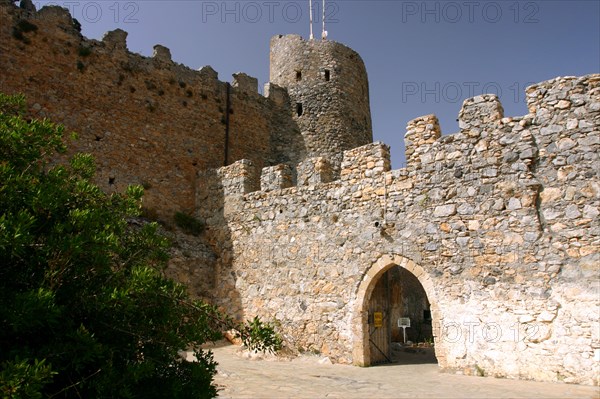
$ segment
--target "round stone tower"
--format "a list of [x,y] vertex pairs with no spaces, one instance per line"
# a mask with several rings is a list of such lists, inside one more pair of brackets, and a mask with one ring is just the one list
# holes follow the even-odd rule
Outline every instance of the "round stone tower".
[[270,82],[287,89],[290,97],[291,111],[302,134],[307,157],[323,156],[331,162],[335,172],[339,172],[343,151],[373,142],[367,72],[361,57],[354,50],[334,41],[304,40],[298,35],[280,35],[272,38],[270,44]]

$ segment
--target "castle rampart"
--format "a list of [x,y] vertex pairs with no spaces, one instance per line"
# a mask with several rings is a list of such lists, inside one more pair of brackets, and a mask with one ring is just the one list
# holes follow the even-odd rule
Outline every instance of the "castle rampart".
[[231,85],[217,80],[217,73],[209,66],[196,71],[172,61],[170,52],[165,46],[155,45],[153,57],[148,58],[129,52],[126,43],[127,33],[119,29],[107,33],[101,41],[87,39],[80,34],[67,10],[55,6],[45,7],[37,12],[27,12],[4,2],[0,7],[0,89],[6,93],[24,93],[31,105],[32,116],[49,118],[66,126],[67,130],[77,131],[80,137],[69,146],[74,151],[92,152],[97,160],[97,181],[106,191],[121,190],[130,184],[142,184],[146,189],[144,207],[168,222],[176,211],[190,212],[196,207],[194,188],[198,171],[222,166],[244,158],[250,159],[259,167],[285,162],[289,143],[298,130],[288,112],[282,112],[282,107],[288,108],[284,93],[274,88],[267,97],[259,96],[257,80],[243,73],[236,74]]
[[[529,97],[543,89],[547,98],[561,94],[572,106],[548,113],[541,110],[559,103],[535,107],[536,113],[518,117],[503,117],[501,104],[495,96],[482,96],[466,100],[461,111],[461,132],[441,137],[436,117],[431,115],[410,121],[407,128],[407,168],[389,171],[389,153],[386,145],[375,143],[344,152],[340,180],[227,196],[215,192],[209,197],[220,204],[210,232],[228,243],[220,257],[227,260],[219,268],[216,298],[223,298],[223,306],[246,318],[256,314],[279,321],[291,346],[320,352],[339,362],[370,363],[365,341],[366,318],[363,301],[369,275],[396,264],[415,272],[430,298],[437,357],[442,367],[475,374],[485,369],[485,375],[597,384],[599,350],[597,265],[600,258],[598,155],[600,151],[598,74],[579,78],[562,78],[528,88]],[[566,155],[563,166],[546,166],[549,150]]]

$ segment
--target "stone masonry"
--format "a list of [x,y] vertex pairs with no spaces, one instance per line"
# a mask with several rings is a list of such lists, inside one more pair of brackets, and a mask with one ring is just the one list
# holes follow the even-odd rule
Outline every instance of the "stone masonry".
[[11,1],[0,0],[0,91],[9,94],[23,92],[32,106],[31,113],[34,117],[46,117],[65,125],[67,131],[77,131],[80,138],[69,145],[72,150],[93,153],[97,161],[97,183],[106,191],[122,190],[129,184],[141,184],[147,189],[143,205],[164,220],[170,220],[175,212],[192,212],[196,207],[194,190],[198,171],[222,166],[243,158],[251,159],[259,168],[289,161],[282,152],[300,133],[289,112],[288,99],[282,90],[273,85],[268,97],[260,96],[256,79],[241,73],[235,75],[231,85],[217,80],[217,74],[209,65],[195,71],[172,61],[169,49],[159,45],[155,46],[153,58],[146,58],[128,51],[126,43],[127,33],[121,30],[108,32],[101,41],[87,39],[81,35],[67,10],[56,6],[45,7],[37,12],[28,12],[13,5]]
[[[244,318],[257,314],[266,319],[278,321],[291,347],[316,351],[337,361],[368,365],[365,304],[380,274],[398,264],[418,277],[431,303],[436,355],[442,368],[503,377],[598,384],[600,357],[599,331],[600,193],[600,75],[560,78],[527,88],[529,115],[505,118],[497,96],[485,95],[466,100],[460,113],[460,132],[442,137],[436,117],[431,115],[409,121],[405,139],[408,164],[404,169],[390,170],[388,146],[377,142],[344,152],[340,179],[317,181],[299,175],[300,186],[256,191],[245,189],[259,185],[232,179],[245,164],[235,164],[219,170],[219,181],[200,177],[202,201],[211,200],[213,205],[198,211],[210,226],[210,234],[219,245],[216,297],[223,308]],[[258,172],[246,174],[248,180],[259,180]]]
[[148,216],[169,225],[175,212],[187,212],[206,222],[206,231],[199,238],[175,231],[175,256],[167,272],[188,285],[192,294],[210,299],[237,319],[258,316],[277,323],[289,348],[300,351],[316,351],[336,362],[370,365],[368,302],[375,286],[387,270],[399,267],[419,280],[430,304],[436,355],[441,368],[493,376],[599,385],[600,369],[600,75],[558,78],[527,87],[528,115],[507,118],[496,95],[484,95],[465,100],[459,115],[459,132],[444,136],[434,114],[409,121],[405,137],[407,168],[390,170],[389,147],[372,141],[366,69],[357,53],[337,42],[306,41],[296,35],[274,37],[271,42],[271,81],[260,96],[256,79],[239,72],[231,84],[220,81],[210,66],[196,71],[172,62],[169,49],[157,45],[151,59],[127,52],[126,31],[110,31],[101,42],[82,37],[67,10],[48,6],[39,11],[18,9],[10,0],[0,0],[0,92],[25,94],[31,105],[30,116],[50,118],[81,134],[71,149],[92,153],[98,161],[98,184],[107,191],[123,189],[127,184],[142,184],[146,189],[144,204]]

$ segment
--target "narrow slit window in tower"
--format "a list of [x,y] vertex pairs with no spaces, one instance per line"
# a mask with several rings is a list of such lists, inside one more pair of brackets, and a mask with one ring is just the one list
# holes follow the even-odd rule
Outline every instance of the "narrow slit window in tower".
[[296,106],[296,112],[298,117],[302,116],[303,114],[303,107],[302,103],[297,103]]
[[330,79],[330,70],[326,69],[324,72],[324,77],[325,81],[329,81]]
[[300,71],[296,71],[296,81],[301,81],[302,79],[302,72]]

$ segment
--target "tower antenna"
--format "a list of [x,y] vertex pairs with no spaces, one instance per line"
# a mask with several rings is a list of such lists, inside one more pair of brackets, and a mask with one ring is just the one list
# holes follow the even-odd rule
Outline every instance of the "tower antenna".
[[322,40],[326,40],[328,34],[325,28],[325,6],[325,0],[323,0],[323,3],[322,8],[323,6],[322,15],[322,22],[323,26],[322,33]]
[[309,0],[309,12],[310,30],[310,40],[312,40],[314,39],[313,30],[313,21],[312,4],[312,0]]

